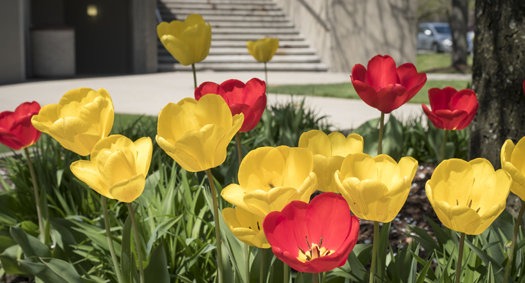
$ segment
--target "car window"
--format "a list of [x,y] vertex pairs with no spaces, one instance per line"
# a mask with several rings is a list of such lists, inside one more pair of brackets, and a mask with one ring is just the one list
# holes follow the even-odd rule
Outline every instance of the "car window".
[[436,26],[434,27],[437,33],[442,34],[451,34],[451,31],[449,26]]

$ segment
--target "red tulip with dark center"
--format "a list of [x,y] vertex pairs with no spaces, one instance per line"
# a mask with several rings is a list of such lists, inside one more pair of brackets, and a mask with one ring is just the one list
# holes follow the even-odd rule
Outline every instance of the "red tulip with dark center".
[[203,96],[209,93],[218,94],[224,99],[230,108],[232,116],[240,113],[244,113],[244,122],[239,132],[247,132],[252,130],[259,122],[266,107],[267,98],[266,97],[266,87],[265,82],[254,77],[245,84],[239,80],[231,79],[226,81],[219,85],[212,82],[203,82],[195,91],[195,99],[198,100]]
[[423,109],[426,115],[436,128],[448,130],[461,130],[467,127],[472,121],[478,109],[478,102],[475,92],[469,89],[466,89],[458,91],[451,87],[446,87],[442,89],[433,88],[428,91],[431,111],[426,105],[422,104]]
[[358,237],[359,229],[359,219],[355,216],[351,215],[349,207],[346,201],[342,196],[329,192],[315,197],[309,204],[299,201],[294,201],[287,205],[281,212],[275,211],[267,215],[263,223],[263,229],[275,255],[281,260],[299,272],[317,273],[328,271],[345,264],[349,254],[355,245]]
[[26,102],[17,107],[15,111],[5,111],[0,114],[0,143],[1,143],[15,150],[19,150],[27,147],[37,142],[40,137],[41,132],[35,129],[32,124],[31,121],[32,116],[38,114],[41,107],[37,102],[33,101],[34,102]]
[[387,55],[377,55],[368,62],[367,70],[363,65],[359,64],[355,65],[352,70],[351,80],[356,91],[362,100],[369,105],[387,114],[398,108],[407,102],[416,95],[426,82],[427,78],[425,73],[418,73],[414,65],[410,63],[404,64],[396,68],[395,62],[393,58]]

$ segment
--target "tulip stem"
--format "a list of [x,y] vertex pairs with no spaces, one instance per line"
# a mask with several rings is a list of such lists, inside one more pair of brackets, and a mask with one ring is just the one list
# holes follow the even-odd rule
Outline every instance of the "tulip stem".
[[40,231],[40,236],[43,243],[47,242],[46,241],[46,236],[44,222],[42,216],[40,204],[40,199],[38,187],[35,173],[33,168],[32,163],[29,152],[27,148],[24,148],[24,153],[25,153],[28,164],[29,169],[32,180],[34,191],[36,206],[38,220]]
[[284,271],[284,278],[283,283],[289,283],[289,266],[285,263],[283,261]]
[[267,68],[267,64],[268,63],[264,62],[265,78],[266,89],[266,93],[269,91],[267,91],[269,86],[268,83]]
[[264,250],[260,248],[259,247],[259,251],[261,255],[260,258],[260,276],[259,283],[264,283]]
[[242,154],[242,150],[240,134],[239,131],[236,135],[236,140],[238,153],[239,167],[240,169],[240,165],[241,163],[243,158]]
[[373,242],[372,259],[370,273],[370,278],[369,282],[372,283],[374,282],[374,277],[375,269],[377,258],[376,256],[379,243],[379,222],[375,221],[374,222],[374,229]]
[[137,258],[139,263],[139,267],[140,283],[144,283],[144,273],[142,259],[141,249],[138,231],[137,225],[133,209],[131,203],[127,203],[127,206],[129,211],[133,226],[134,237],[136,248],[137,254]]
[[323,272],[322,274],[322,278],[321,283],[325,283],[326,279],[326,272]]
[[196,71],[194,63],[192,65],[193,76],[194,84],[194,89],[198,88],[197,87],[197,84]]
[[445,133],[442,147],[441,156],[441,161],[444,161],[445,157],[446,147],[448,132],[448,130],[445,130]]
[[221,242],[222,244],[220,233],[220,224],[218,210],[218,204],[213,176],[210,169],[207,169],[206,172],[210,187],[213,200],[213,212],[215,227],[216,244],[217,254],[217,272],[218,282],[221,283],[223,282],[222,278],[223,272],[222,263]]
[[456,276],[455,283],[459,283],[460,282],[462,263],[463,253],[465,237],[465,233],[461,233],[459,245],[459,252],[456,270]]
[[517,235],[519,231],[519,227],[521,223],[522,218],[525,211],[525,204],[522,200],[521,207],[521,208],[518,215],[517,220],[515,224],[513,236],[508,258],[505,270],[505,273],[503,283],[507,282],[509,274],[510,274],[511,264],[513,260],[513,258],[515,246],[517,239]]
[[123,282],[121,273],[119,263],[115,254],[110,228],[110,224],[108,215],[108,211],[106,197],[102,195],[101,196],[101,202],[103,211],[106,234],[107,239],[110,252],[118,282]]
[[378,155],[382,153],[382,144],[384,129],[384,116],[385,116],[384,112],[381,112],[380,123],[379,135],[378,142]]
[[245,282],[248,283],[250,282],[250,259],[249,261],[250,255],[250,246],[246,244],[244,244],[245,252],[245,258],[246,280]]
[[313,273],[312,275],[313,279],[312,282],[315,283],[319,283],[319,273]]

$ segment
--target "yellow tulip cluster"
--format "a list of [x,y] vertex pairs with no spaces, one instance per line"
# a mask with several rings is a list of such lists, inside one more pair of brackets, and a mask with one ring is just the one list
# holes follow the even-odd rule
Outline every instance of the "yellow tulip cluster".
[[76,177],[87,184],[94,190],[107,198],[114,199],[127,203],[131,202],[141,195],[145,185],[145,179],[149,168],[152,155],[152,143],[150,138],[142,138],[134,142],[121,135],[113,135],[108,137],[112,127],[114,119],[113,103],[109,94],[105,89],[94,90],[87,88],[79,88],[67,92],[60,100],[58,104],[51,104],[43,107],[38,115],[33,116],[32,121],[35,128],[50,135],[64,147],[78,154],[91,157],[91,161],[81,160],[71,163],[71,170]]

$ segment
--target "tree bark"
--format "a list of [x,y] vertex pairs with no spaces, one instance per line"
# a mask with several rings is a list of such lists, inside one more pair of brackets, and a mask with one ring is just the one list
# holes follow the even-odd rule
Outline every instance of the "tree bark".
[[505,140],[512,139],[515,143],[525,135],[525,96],[523,92],[523,82],[525,78],[525,0],[476,0],[475,9],[475,25],[473,75],[472,88],[478,94],[479,108],[476,116],[470,127],[470,159],[481,157],[486,158],[491,161],[495,168],[500,168],[500,150]]
[[452,50],[451,54],[452,62],[452,66],[461,68],[462,66],[466,66],[467,62],[467,38],[466,40],[468,17],[468,0],[452,0],[452,7],[449,24],[450,24],[452,36]]

